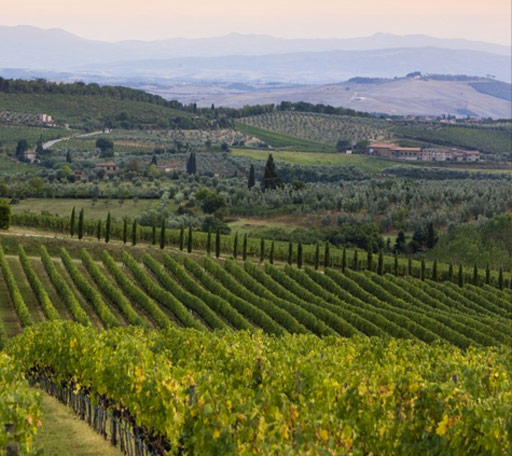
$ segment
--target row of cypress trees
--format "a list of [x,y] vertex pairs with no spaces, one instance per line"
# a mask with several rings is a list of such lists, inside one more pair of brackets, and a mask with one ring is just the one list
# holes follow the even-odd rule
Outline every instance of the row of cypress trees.
[[[361,265],[358,256],[358,250],[355,251],[350,266],[348,263],[346,249],[343,249],[341,265],[342,272],[348,267],[354,270],[364,269],[376,272],[381,276],[385,273],[382,249],[379,251],[376,266],[373,257],[373,247],[370,243],[367,250],[366,262]],[[478,265],[474,265],[473,275],[469,281],[464,275],[463,268],[459,263],[456,281],[461,288],[466,281],[475,285],[490,284],[491,278],[489,266],[485,269],[485,278],[482,282],[479,274]],[[70,234],[72,238],[76,233],[80,241],[84,236],[84,209],[80,210],[77,222],[75,208],[73,206],[70,223]],[[450,281],[455,281],[453,264],[449,265],[448,271],[442,278],[438,269],[437,260],[434,260],[429,278],[435,281],[443,279]],[[409,257],[406,271],[399,268],[398,254],[395,253],[392,271],[393,275],[412,275],[412,261]],[[159,245],[162,250],[166,247],[166,220],[162,218],[160,228]],[[330,245],[327,241],[324,245],[323,268],[331,267]],[[221,234],[218,228],[215,233],[214,246],[216,259],[220,257],[221,249]],[[296,263],[298,269],[303,267],[303,247],[301,241],[297,244]],[[191,254],[193,247],[193,230],[189,225],[186,240],[186,251]],[[136,219],[132,221],[131,234],[131,245],[137,245],[138,224]],[[105,242],[109,243],[111,235],[111,216],[109,211],[105,226]],[[243,261],[247,259],[248,242],[247,233],[243,235],[241,254]],[[320,264],[320,243],[316,243],[314,259],[314,268],[318,271]],[[238,233],[235,233],[232,253],[235,260],[239,255],[239,240]],[[123,222],[122,240],[125,245],[128,241],[128,219],[124,217]],[[182,226],[180,230],[178,247],[182,252],[185,248],[185,230]],[[260,262],[265,262],[265,250],[266,240],[261,237],[259,257]],[[212,231],[207,233],[206,252],[208,256],[212,254]],[[294,249],[293,243],[289,242],[287,263],[292,265]],[[157,225],[155,220],[152,227],[152,245],[157,245]],[[425,261],[421,259],[420,280],[427,279]],[[98,220],[96,231],[96,238],[101,241],[102,233],[102,221]],[[270,263],[274,264],[274,241],[271,243],[268,259]],[[500,267],[498,279],[498,288],[503,289],[503,271]]]

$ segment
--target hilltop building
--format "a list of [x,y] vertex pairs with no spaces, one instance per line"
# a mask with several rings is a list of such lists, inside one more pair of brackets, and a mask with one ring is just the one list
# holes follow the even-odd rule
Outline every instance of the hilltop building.
[[112,161],[108,161],[110,162],[99,163],[96,165],[96,169],[102,169],[108,174],[116,174],[119,170],[117,164]]

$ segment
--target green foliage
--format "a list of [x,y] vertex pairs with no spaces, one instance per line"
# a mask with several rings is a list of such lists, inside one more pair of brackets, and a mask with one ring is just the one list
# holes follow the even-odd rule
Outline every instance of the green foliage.
[[508,454],[512,451],[510,431],[506,424],[509,417],[511,355],[509,347],[465,350],[440,344],[431,346],[415,341],[400,341],[376,338],[319,338],[307,335],[275,337],[245,332],[204,334],[197,331],[171,329],[162,333],[131,328],[110,330],[103,333],[74,324],[53,322],[31,329],[9,344],[8,352],[27,373],[37,365],[52,367],[48,374],[52,381],[68,385],[73,377],[76,385],[90,389],[91,395],[104,394],[109,400],[108,410],[113,411],[120,403],[130,413],[137,425],[165,438],[171,448],[190,454],[243,454],[249,445],[251,454],[329,453],[343,452],[385,455],[409,454],[412,448],[419,454]]
[[11,221],[11,212],[10,205],[4,200],[0,200],[0,229],[7,230],[9,229]]

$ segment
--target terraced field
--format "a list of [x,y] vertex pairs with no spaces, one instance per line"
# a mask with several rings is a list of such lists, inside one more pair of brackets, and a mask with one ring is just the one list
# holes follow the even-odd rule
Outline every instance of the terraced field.
[[19,333],[22,328],[44,320],[72,319],[85,325],[108,328],[130,325],[159,328],[188,327],[200,330],[225,329],[261,329],[268,334],[311,333],[322,336],[390,336],[427,342],[444,341],[459,347],[511,344],[512,340],[512,292],[488,286],[477,287],[469,284],[460,287],[450,282],[443,283],[369,272],[356,272],[347,268],[344,273],[332,268],[320,272],[310,268],[300,269],[287,265],[283,268],[268,264],[260,265],[228,259],[222,264],[206,256],[197,259],[164,255],[161,261],[146,253],[139,262],[125,250],[120,261],[116,261],[106,250],[99,261],[83,248],[79,258],[72,258],[63,247],[58,257],[51,257],[43,245],[39,257],[28,257],[21,245],[17,255],[6,255],[0,250],[1,340]]

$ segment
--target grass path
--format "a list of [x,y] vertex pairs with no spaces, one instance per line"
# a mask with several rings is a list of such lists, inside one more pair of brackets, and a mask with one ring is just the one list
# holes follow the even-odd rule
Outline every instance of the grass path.
[[42,411],[42,428],[38,431],[36,443],[37,448],[43,449],[43,455],[48,456],[119,456],[122,454],[118,449],[113,447],[99,435],[85,422],[76,417],[71,409],[65,406],[49,395],[43,392]]

